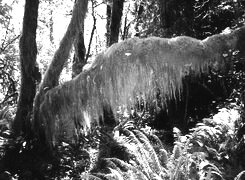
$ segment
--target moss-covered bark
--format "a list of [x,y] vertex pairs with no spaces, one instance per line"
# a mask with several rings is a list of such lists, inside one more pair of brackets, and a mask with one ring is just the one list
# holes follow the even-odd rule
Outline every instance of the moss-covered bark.
[[[51,89],[57,86],[59,81],[59,78],[64,66],[65,62],[67,62],[68,58],[70,54],[70,51],[74,42],[75,38],[79,36],[79,32],[81,32],[83,28],[84,21],[87,10],[88,2],[88,0],[77,0],[75,2],[72,14],[72,17],[66,32],[61,41],[59,47],[55,53],[53,58],[44,76],[43,80],[40,85],[39,90],[35,97],[34,106],[34,115],[32,124],[35,132],[36,132],[39,137],[40,141],[41,141],[45,144],[46,143],[46,139],[44,135],[44,131],[46,131],[46,128],[50,128],[44,122],[39,119],[40,113],[39,109],[41,105],[46,98],[46,92]],[[48,114],[43,114],[41,115],[45,116]]]
[[75,52],[73,59],[72,70],[72,77],[74,78],[76,76],[82,71],[83,67],[86,63],[85,54],[86,54],[86,50],[84,42],[84,31],[82,30],[78,35],[75,40],[74,46]]
[[37,47],[36,42],[36,32],[37,26],[38,10],[39,0],[26,0],[24,17],[23,22],[23,27],[19,45],[20,51],[21,76],[21,82],[19,98],[18,102],[16,115],[14,120],[13,129],[16,135],[20,134],[21,132],[26,133],[30,130],[30,119],[33,106],[33,102],[36,92],[36,83],[40,80],[41,76],[37,67],[36,66]]
[[119,106],[129,108],[134,105],[136,99],[140,96],[146,101],[152,103],[156,100],[156,92],[160,91],[163,107],[168,108],[164,102],[169,99],[175,99],[177,94],[181,93],[183,84],[182,78],[190,72],[194,73],[207,72],[209,66],[215,68],[222,69],[224,61],[223,55],[230,50],[238,49],[244,52],[243,40],[245,37],[245,27],[228,34],[221,34],[212,36],[204,40],[199,40],[189,37],[179,37],[168,39],[154,37],[143,39],[133,38],[120,43],[115,44],[97,57],[92,64],[85,66],[85,70],[74,79],[47,92],[41,104],[39,111],[39,119],[44,127],[46,139],[50,142],[56,142],[57,138],[65,135],[69,141],[73,139],[76,125],[89,128],[95,123],[99,123],[99,119],[103,117],[104,107],[110,107],[115,115]]

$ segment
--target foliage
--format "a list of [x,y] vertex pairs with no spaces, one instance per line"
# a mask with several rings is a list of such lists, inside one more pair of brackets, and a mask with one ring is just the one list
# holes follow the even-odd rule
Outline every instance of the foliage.
[[1,2],[0,3],[0,26],[1,28],[0,32],[2,35],[0,39],[0,106],[2,106],[6,104],[12,105],[16,103],[17,99],[18,80],[16,77],[18,74],[18,66],[17,62],[18,60],[17,56],[18,52],[16,43],[20,35],[16,35],[15,32],[11,14],[12,9],[11,6],[16,2],[12,2],[12,5],[5,4]]
[[149,0],[151,1],[144,0],[137,3],[138,8],[141,4],[143,6],[143,10],[138,18],[137,15],[137,11],[132,13],[137,19],[135,28],[138,36],[142,37],[157,36],[166,37],[170,37],[182,35],[188,35],[199,39],[203,39],[211,35],[219,33],[223,30],[228,27],[239,27],[244,21],[244,1],[222,0],[218,0],[214,1],[210,0],[200,0],[196,1],[190,0],[176,0],[166,1],[167,14],[165,14],[167,21],[167,25],[163,26],[161,20],[161,10],[158,1]]
[[239,120],[239,111],[240,107],[231,103],[230,108],[232,109],[223,109],[211,118],[205,119],[194,128],[193,128],[189,134],[183,136],[178,129],[174,129],[176,141],[172,151],[166,151],[166,146],[162,144],[159,140],[155,143],[151,140],[151,137],[158,138],[152,134],[154,134],[154,130],[145,129],[137,130],[134,124],[130,121],[122,126],[123,125],[116,127],[113,136],[107,136],[109,142],[113,143],[113,146],[106,143],[103,150],[107,152],[115,152],[115,146],[118,146],[124,152],[124,156],[120,156],[123,152],[114,154],[114,156],[110,153],[103,157],[98,159],[99,166],[95,166],[95,170],[91,171],[92,175],[87,173],[82,174],[82,178],[93,179],[93,178],[110,179],[110,178],[117,179],[184,179],[232,179],[237,175],[237,179],[242,177],[242,172],[238,174],[241,170],[238,161],[234,161],[238,155],[236,150],[238,143],[236,137],[236,130],[235,125],[237,120]]
[[[142,42],[136,38],[113,46],[104,53],[100,54],[87,70],[74,80],[49,91],[41,104],[41,114],[44,118],[44,124],[51,127],[51,131],[46,134],[51,136],[54,131],[59,138],[54,151],[58,162],[47,160],[51,157],[44,157],[46,152],[39,144],[35,136],[32,140],[24,136],[12,137],[10,129],[13,115],[12,107],[4,104],[12,105],[16,103],[18,84],[17,50],[16,45],[19,35],[15,33],[11,23],[11,7],[0,0],[0,16],[1,34],[6,34],[1,37],[0,56],[0,93],[3,94],[0,101],[1,110],[0,115],[0,151],[1,155],[0,168],[0,179],[6,175],[10,178],[11,174],[20,179],[58,179],[148,179],[231,179],[235,178],[239,180],[244,177],[244,131],[244,102],[239,98],[244,96],[244,64],[237,51],[229,51],[222,55],[224,60],[232,63],[225,67],[226,75],[206,68],[208,63],[202,61],[199,56],[193,61],[187,61],[193,57],[192,50],[190,56],[174,51],[174,57],[168,55],[169,48],[163,52],[157,48],[152,51],[151,46],[158,47],[160,43],[151,43],[152,38]],[[230,104],[225,104],[217,108],[222,113],[221,118],[214,117],[205,119],[194,128],[186,135],[181,135],[180,131],[174,128],[175,142],[174,147],[169,147],[163,143],[167,139],[163,131],[157,131],[144,124],[154,118],[150,113],[142,111],[132,115],[135,119],[129,120],[121,114],[117,120],[122,121],[113,131],[109,133],[102,128],[85,136],[86,126],[90,127],[94,125],[89,123],[100,119],[105,113],[104,108],[109,104],[116,116],[119,106],[123,112],[131,111],[130,107],[134,106],[138,99],[142,99],[144,108],[148,105],[148,99],[157,104],[156,92],[160,89],[160,97],[163,103],[172,98],[176,100],[183,89],[183,78],[189,73],[202,73],[204,69],[208,71],[210,75],[203,77],[212,85],[221,80],[228,94],[232,95],[228,100]],[[163,29],[161,22],[159,4],[155,1],[134,1],[136,10],[131,12],[134,17],[127,27],[134,25],[136,36],[145,37],[154,35],[161,36],[191,35],[200,39],[222,31],[226,27],[239,27],[244,21],[244,2],[227,0],[199,0],[195,1],[185,0],[171,0],[169,5],[171,22],[168,28]],[[47,70],[47,64],[53,54],[59,40],[53,30],[54,24],[60,20],[53,17],[58,10],[69,17],[71,3],[56,1],[42,1],[39,22],[39,61],[43,70]],[[179,45],[189,47],[198,47],[194,44],[186,44],[186,38],[177,38],[168,40],[177,50]],[[224,114],[230,114],[235,109],[241,112],[241,118],[235,121],[230,118],[224,120]],[[206,52],[211,57],[215,57],[217,50],[212,45],[213,50]],[[137,60],[145,61],[152,60],[150,67]],[[134,32],[127,32],[123,39],[130,36]],[[67,139],[76,141],[76,145],[70,144]],[[160,57],[167,55],[163,64]],[[131,45],[137,40],[138,46]],[[94,1],[97,8],[100,4]],[[179,56],[182,63],[179,67]],[[43,39],[50,39],[45,43]],[[101,90],[105,95],[101,97]],[[100,7],[94,11],[100,11]],[[234,101],[240,106],[234,105]],[[161,104],[166,108],[167,104]],[[188,65],[192,63],[193,67]]]
[[210,35],[218,33],[225,29],[225,28],[235,26],[235,27],[239,26],[244,23],[244,18],[245,14],[244,7],[244,2],[229,0],[221,0],[213,1],[209,0],[205,1],[203,0],[199,0],[201,1],[196,1],[195,6],[194,32],[194,36],[200,38],[205,38]]
[[[171,179],[169,180],[180,179],[186,180],[193,179],[235,179],[243,178],[241,153],[239,143],[237,136],[237,124],[240,120],[239,113],[243,105],[234,99],[225,108],[221,109],[219,113],[210,118],[206,118],[194,128],[186,135],[182,135],[178,129],[174,127],[175,142],[173,147],[169,147],[160,140],[155,134],[159,132],[146,125],[141,124],[141,130],[137,127],[139,122],[131,120],[121,116],[123,118],[120,124],[114,128],[112,132],[105,131],[103,127],[86,136],[82,135],[76,146],[62,142],[56,147],[58,162],[54,163],[37,157],[38,153],[27,143],[25,139],[21,137],[14,139],[8,136],[4,146],[3,153],[10,153],[4,161],[11,162],[19,161],[19,163],[5,165],[5,171],[11,172],[12,176],[24,178],[44,177],[50,179],[56,178],[65,179],[73,178],[82,179]],[[7,110],[4,109],[2,114],[6,114]],[[10,161],[10,157],[16,158]],[[6,115],[2,117],[10,117]],[[37,164],[34,167],[33,163]]]
[[[37,34],[37,42],[39,54],[37,58],[37,59],[41,71],[43,75],[46,71],[51,60],[53,55],[54,55],[56,49],[57,49],[65,29],[67,26],[69,22],[67,21],[70,19],[72,12],[73,1],[68,1],[64,2],[55,0],[56,1],[40,1],[38,25]],[[58,20],[62,19],[62,22]],[[43,40],[46,39],[45,41]]]

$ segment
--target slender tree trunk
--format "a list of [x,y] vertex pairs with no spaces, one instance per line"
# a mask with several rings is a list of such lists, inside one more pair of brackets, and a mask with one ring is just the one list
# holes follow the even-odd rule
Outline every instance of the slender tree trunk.
[[113,0],[112,13],[111,17],[110,32],[109,46],[117,42],[118,42],[119,34],[120,27],[121,21],[123,10],[124,0]]
[[42,82],[39,88],[39,92],[37,94],[35,98],[34,107],[34,112],[33,123],[32,123],[34,130],[37,135],[39,139],[41,144],[50,146],[51,145],[47,143],[47,139],[45,138],[44,133],[46,130],[45,123],[39,118],[40,114],[40,108],[45,97],[46,92],[58,85],[59,78],[61,73],[63,69],[64,64],[67,62],[72,46],[76,37],[78,37],[79,33],[82,30],[86,13],[87,12],[88,0],[76,0],[74,6],[70,23],[64,36],[60,43],[59,47],[55,53],[51,63],[48,68],[46,72]]
[[170,24],[168,14],[167,1],[169,0],[159,0],[159,4],[160,14],[161,24],[162,28],[167,29],[165,28],[169,28]]
[[96,28],[96,22],[97,20],[95,14],[95,0],[90,1],[92,2],[92,12],[93,22],[93,26],[91,32],[90,38],[88,46],[88,49],[86,54],[85,61],[87,62],[89,57],[91,56],[90,53],[92,43],[94,35]]
[[110,42],[110,33],[111,35],[110,31],[111,17],[112,9],[111,5],[112,6],[111,0],[108,0],[107,5],[106,12],[107,18],[106,31],[107,29],[106,36],[106,43],[107,47],[109,46]]
[[173,26],[175,19],[175,18],[172,12],[173,10],[173,5],[170,3],[174,3],[169,0],[159,0],[160,15],[161,25],[162,29],[163,27],[163,35],[166,37],[170,37],[172,36],[171,27]]
[[186,26],[185,24],[186,28],[185,26],[186,30],[185,35],[189,36],[193,36],[193,30],[194,14],[194,0],[186,0],[185,3],[184,15],[186,19]]
[[[49,35],[50,41],[53,45],[54,43],[53,28],[54,24],[53,17],[53,9],[50,9],[50,13],[49,16],[50,14],[49,23],[49,31],[50,29]],[[51,1],[49,1],[49,5],[52,6],[53,4],[53,2]]]
[[50,89],[58,85],[60,75],[63,69],[63,67],[65,63],[68,59],[70,52],[71,49],[75,39],[78,35],[78,34],[81,30],[84,23],[85,16],[87,11],[88,0],[77,0],[75,3],[73,10],[72,17],[70,23],[66,32],[60,43],[59,47],[55,53],[51,63],[45,74],[44,78],[39,89],[41,91],[45,90]]
[[72,77],[74,78],[76,76],[82,71],[83,67],[86,63],[85,54],[86,54],[86,50],[84,42],[84,30],[82,30],[78,35],[76,39],[75,40],[74,46],[75,50],[75,53],[73,58],[72,73]]
[[36,66],[37,47],[36,42],[36,32],[37,26],[38,10],[39,0],[26,0],[24,17],[23,22],[22,36],[20,38],[19,49],[20,47],[20,53],[21,75],[21,82],[20,93],[18,102],[17,106],[17,110],[13,125],[13,129],[16,135],[30,131],[30,119],[33,106],[33,102],[36,92],[36,83],[40,78],[40,74],[38,69]]
[[73,78],[79,74],[82,71],[83,67],[86,63],[86,59],[85,57],[86,53],[86,49],[84,41],[84,20],[81,24],[81,29],[77,36],[76,37],[74,43],[74,47],[75,51],[73,59],[72,70],[72,78]]

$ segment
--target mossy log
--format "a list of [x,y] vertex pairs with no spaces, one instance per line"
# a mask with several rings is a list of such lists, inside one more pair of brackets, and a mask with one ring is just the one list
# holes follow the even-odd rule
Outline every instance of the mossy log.
[[41,102],[36,115],[38,121],[44,131],[44,135],[48,143],[55,143],[60,136],[65,137],[70,140],[74,140],[75,132],[75,128],[80,127],[90,129],[93,124],[99,124],[100,119],[103,119],[103,112],[105,107],[110,107],[115,116],[119,107],[129,108],[134,105],[139,96],[147,102],[154,103],[156,96],[156,92],[160,90],[163,107],[167,108],[164,102],[168,99],[174,99],[181,93],[182,87],[182,78],[191,72],[196,74],[208,72],[209,67],[222,70],[225,64],[224,55],[231,50],[238,50],[244,53],[245,33],[244,27],[225,34],[219,34],[211,36],[203,40],[198,40],[190,37],[182,36],[169,39],[165,38],[152,37],[143,39],[133,38],[113,45],[104,52],[98,55],[91,63],[86,65],[81,73],[74,79],[47,91],[42,102]]

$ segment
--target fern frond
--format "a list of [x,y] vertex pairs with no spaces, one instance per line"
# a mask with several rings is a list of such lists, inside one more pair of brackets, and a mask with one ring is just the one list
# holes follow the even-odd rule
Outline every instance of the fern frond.
[[118,168],[122,170],[124,172],[126,172],[130,170],[131,168],[132,170],[132,166],[129,164],[117,158],[107,158],[107,160],[113,162],[117,167]]
[[142,169],[141,169],[138,167],[137,166],[135,167],[119,159],[115,158],[107,158],[111,161],[115,164],[116,164],[119,169],[120,169],[123,174],[124,177],[128,177],[124,179],[129,179],[131,178],[132,180],[137,179],[148,179],[144,174],[143,172],[142,174]]
[[94,175],[86,173],[87,174],[84,174],[80,175],[80,179],[85,180],[103,180],[101,178],[97,177]]
[[149,140],[142,132],[138,130],[134,130],[133,132],[134,132],[136,136],[142,144],[144,149],[148,152],[149,156],[147,158],[148,162],[149,162],[151,167],[152,167],[156,174],[160,174],[158,173],[162,172],[162,168],[160,164],[159,159],[154,149]]
[[109,180],[113,179],[114,180],[124,180],[123,173],[119,170],[121,169],[115,169],[109,168],[109,169],[111,173],[106,174],[105,178]]
[[95,177],[96,177],[102,180],[106,180],[106,175],[111,172],[109,171],[105,173],[100,172],[94,173],[92,173],[92,178]]
[[162,166],[165,167],[167,166],[168,160],[168,155],[167,151],[163,148],[164,149],[160,149],[159,154],[159,160]]
[[151,142],[153,141],[159,149],[164,149],[165,148],[162,142],[157,135],[156,135],[152,133],[150,134],[149,135]]
[[173,154],[173,159],[176,160],[180,158],[182,153],[182,149],[179,144],[176,144],[173,149],[173,153],[172,156]]
[[233,180],[243,180],[245,176],[245,170],[241,172],[235,177],[235,179]]
[[129,140],[130,138],[130,144],[126,145],[135,156],[135,158],[134,160],[139,166],[142,170],[143,173],[149,178],[151,177],[153,173],[149,164],[147,160],[148,160],[148,153],[149,152],[145,151],[144,147],[140,141],[138,139],[133,132],[126,129],[123,131],[127,137],[128,136]]

